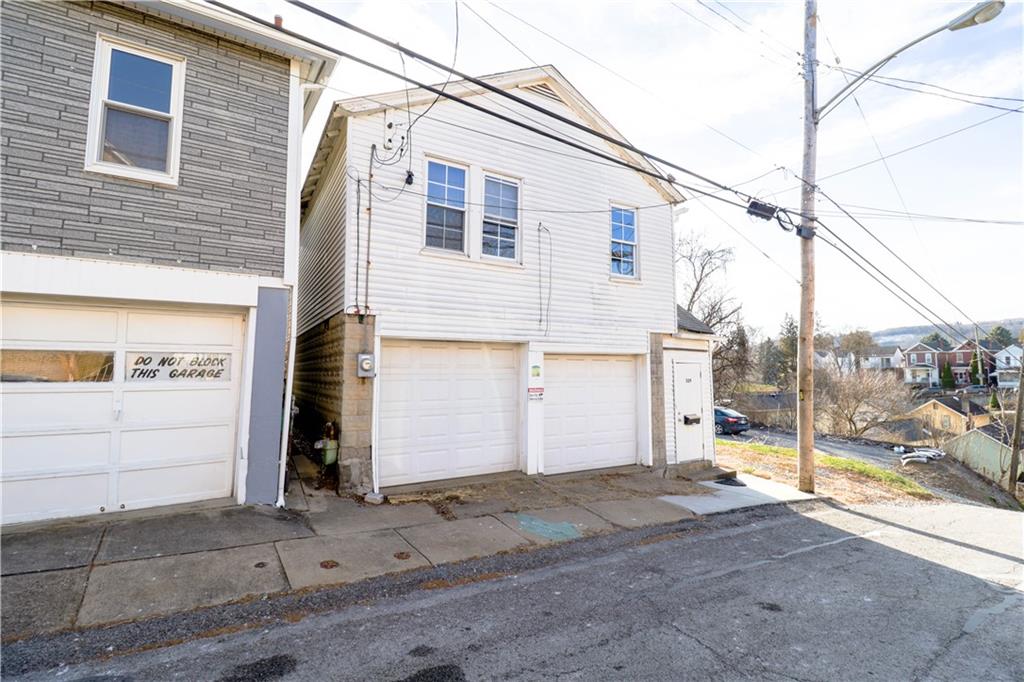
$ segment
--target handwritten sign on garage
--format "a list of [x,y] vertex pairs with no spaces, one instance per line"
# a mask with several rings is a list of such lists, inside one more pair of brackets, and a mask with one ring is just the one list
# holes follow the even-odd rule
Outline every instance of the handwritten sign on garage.
[[153,352],[129,352],[126,356],[126,381],[230,381],[231,355],[226,353]]

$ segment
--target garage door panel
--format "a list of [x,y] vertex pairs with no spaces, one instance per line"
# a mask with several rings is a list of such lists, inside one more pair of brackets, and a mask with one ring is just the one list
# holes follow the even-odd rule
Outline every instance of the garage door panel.
[[116,343],[118,315],[116,311],[100,309],[72,309],[42,305],[4,304],[2,319],[2,337],[5,342],[28,341],[37,346],[44,343],[104,343],[111,344]]
[[124,470],[119,473],[118,484],[118,500],[128,507],[140,507],[222,497],[230,495],[232,462],[227,460],[190,465],[138,470]]
[[75,392],[56,389],[43,392],[18,392],[6,385],[2,397],[4,431],[14,429],[20,431],[39,429],[43,430],[110,423],[114,417],[113,409],[114,391],[89,391]]
[[636,415],[637,363],[633,356],[581,356],[549,356],[545,358],[545,441],[543,471],[550,474],[631,464],[636,463],[637,445]]
[[130,344],[137,343],[166,345],[237,346],[240,342],[240,327],[237,317],[216,315],[212,316],[140,312],[128,312],[127,317],[126,342]]
[[107,506],[108,488],[108,473],[59,477],[51,477],[27,480],[7,480],[2,483],[2,514],[5,523],[19,522],[42,517],[51,518],[99,513],[101,507]]
[[[14,380],[3,383],[1,402],[3,410],[3,521],[9,522],[98,513],[101,507],[109,511],[229,495],[233,484],[243,329],[243,316],[202,311],[192,312],[113,306],[4,302],[5,350],[22,351],[17,357],[25,366],[10,374],[37,378],[30,383]],[[215,352],[228,354],[232,363],[223,381],[212,384],[193,378],[176,378],[172,383],[157,375],[126,380],[124,364],[133,351],[149,347],[153,352],[191,354]],[[113,371],[103,374],[104,381],[81,381],[70,368],[66,374],[49,372],[50,351],[63,350],[67,353],[102,353],[113,362]]]
[[[382,484],[388,486],[516,469],[517,445],[517,368],[515,347],[473,343],[385,341],[382,348],[379,454]],[[399,396],[415,396],[414,400],[395,398]]]
[[68,469],[108,465],[110,458],[111,432],[85,433],[76,432],[55,434],[24,436],[5,436],[2,440],[2,461],[4,475],[13,475],[39,470]]
[[127,430],[121,433],[120,448],[120,460],[122,464],[129,465],[140,462],[163,461],[204,458],[217,458],[230,456],[233,447],[234,437],[232,425],[215,425],[217,426]]
[[125,391],[123,399],[123,422],[129,425],[142,422],[157,423],[164,421],[204,421],[233,420],[236,410],[231,387],[223,389],[167,390],[137,390]]

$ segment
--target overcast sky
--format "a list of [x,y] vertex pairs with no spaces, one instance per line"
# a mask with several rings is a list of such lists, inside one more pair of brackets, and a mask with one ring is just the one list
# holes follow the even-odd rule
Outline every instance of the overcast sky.
[[[633,143],[721,182],[732,185],[768,172],[742,189],[781,206],[799,206],[798,180],[778,166],[800,169],[803,86],[797,52],[802,49],[803,2],[639,2],[470,0],[459,7],[460,31],[457,68],[474,75],[552,63]],[[823,189],[854,213],[904,210],[920,214],[1024,221],[1022,178],[1022,114],[868,83],[856,93],[865,118],[850,98],[820,124],[818,178],[878,159],[877,147],[887,154],[996,116],[1001,117],[888,160],[888,167],[879,162],[820,182]],[[862,222],[974,320],[1024,316],[1024,227],[868,216]],[[710,241],[735,248],[735,259],[722,283],[743,305],[747,323],[774,335],[784,314],[798,311],[798,238],[725,203],[689,201],[676,229],[704,232]],[[991,23],[956,32],[944,31],[905,52],[879,74],[924,82],[967,93],[1008,98],[1023,98],[1024,13],[1020,2],[1013,2]],[[819,1],[819,61],[859,70],[971,7],[972,2]],[[823,324],[836,329],[920,324],[924,321],[820,240],[817,245],[817,308]],[[454,2],[309,2],[445,63],[451,61],[455,31]],[[823,221],[948,321],[966,319],[826,201],[818,199]],[[234,2],[265,17],[280,13],[288,27],[401,71],[398,55],[278,0]],[[306,150],[318,135],[330,100],[397,89],[402,83],[345,62],[336,71],[311,128]],[[843,86],[843,74],[825,67],[819,68],[821,102]],[[621,79],[503,12],[500,6],[634,82]],[[429,82],[444,80],[438,74],[407,59],[408,74]],[[471,7],[516,44],[518,51],[467,9]],[[1022,103],[1004,99],[983,99],[988,105],[1016,108]]]

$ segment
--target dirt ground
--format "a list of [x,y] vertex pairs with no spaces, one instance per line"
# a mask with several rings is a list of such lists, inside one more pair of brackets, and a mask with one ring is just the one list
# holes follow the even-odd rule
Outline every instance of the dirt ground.
[[[927,499],[892,488],[881,482],[853,472],[832,469],[825,466],[816,465],[815,492],[832,498],[844,504],[888,503],[893,504],[920,504],[938,500],[938,498]],[[759,452],[735,443],[716,445],[716,459],[719,466],[734,469],[739,472],[758,476],[796,487],[797,483],[796,458]]]

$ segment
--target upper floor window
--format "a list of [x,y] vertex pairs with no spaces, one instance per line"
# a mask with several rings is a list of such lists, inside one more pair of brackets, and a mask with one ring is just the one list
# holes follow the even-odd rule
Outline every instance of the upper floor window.
[[448,250],[464,252],[465,247],[464,241],[466,209],[466,169],[453,165],[429,160],[428,167],[427,208],[426,227],[426,246]]
[[93,75],[87,149],[86,169],[140,180],[172,184],[177,182],[183,93],[184,60],[116,42],[101,36],[98,40]]
[[636,230],[636,211],[632,209],[613,207],[611,211],[611,274],[619,276],[636,277],[636,251],[637,247]]
[[931,363],[932,361],[932,354],[930,353],[926,353],[925,356],[925,362],[927,363]]
[[484,186],[483,233],[482,254],[490,256],[495,256],[512,260],[516,259],[519,193],[519,187],[516,182],[493,176],[485,176]]
[[963,363],[965,361],[964,357],[964,353],[961,352],[957,354],[957,360],[959,363]]

